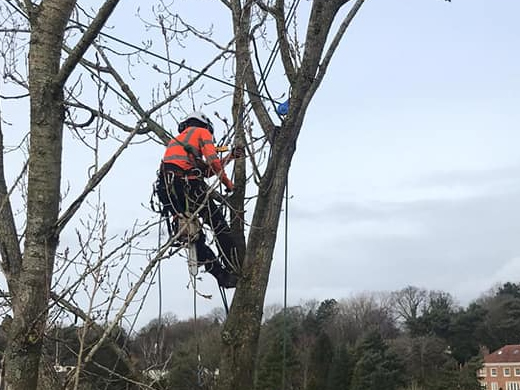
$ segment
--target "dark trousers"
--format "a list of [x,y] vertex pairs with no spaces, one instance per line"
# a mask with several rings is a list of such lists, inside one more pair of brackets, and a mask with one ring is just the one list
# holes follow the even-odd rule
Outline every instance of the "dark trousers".
[[[221,209],[211,197],[209,193],[209,188],[203,180],[195,179],[187,179],[176,176],[173,181],[173,188],[177,200],[178,212],[183,213],[187,211],[191,213],[196,213],[202,218],[203,222],[211,228],[215,237],[218,251],[225,268],[232,273],[237,262],[236,259],[236,248],[230,228],[226,221],[223,213]],[[216,266],[215,262],[216,257],[212,250],[206,243],[206,236],[201,232],[196,243],[198,261],[206,265],[206,269],[211,272],[211,268]]]

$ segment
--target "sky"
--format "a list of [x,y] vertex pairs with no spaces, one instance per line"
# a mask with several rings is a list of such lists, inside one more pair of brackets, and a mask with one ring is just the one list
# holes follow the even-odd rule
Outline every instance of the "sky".
[[[520,3],[516,0],[421,0],[367,0],[352,24],[333,59],[328,72],[308,110],[290,172],[288,220],[288,305],[295,305],[307,300],[341,299],[369,291],[394,291],[409,285],[450,292],[459,304],[464,306],[501,281],[520,281],[520,153],[520,55],[518,51]],[[119,233],[136,221],[151,218],[146,206],[163,147],[156,144],[141,144],[119,162],[101,191],[108,203],[109,225]],[[173,257],[161,263],[161,292],[156,278],[138,323],[143,324],[162,313],[170,312],[183,319],[193,316],[193,291],[188,288],[188,272],[184,259]],[[278,240],[265,305],[284,302],[284,215],[282,213]],[[129,29],[127,20],[135,18],[138,2],[127,2],[114,12],[112,32],[137,44],[146,39],[135,29]],[[212,299],[197,298],[197,311],[200,316],[222,306],[213,278],[204,274],[198,288],[204,293],[213,295]],[[212,12],[201,14],[186,1],[179,0],[175,3],[186,17],[195,16],[202,26]],[[188,46],[176,53],[195,68],[204,62]],[[81,177],[86,167],[67,162],[64,176]],[[272,91],[279,95],[288,91],[277,75],[271,81]],[[146,75],[137,74],[135,85],[149,95]],[[65,150],[65,161],[79,160],[82,152]],[[229,36],[229,26],[216,23],[215,33]],[[63,233],[62,242],[72,242],[75,232],[70,228]],[[136,258],[136,268],[146,264],[146,258]],[[201,1],[209,8],[220,2]],[[204,82],[217,90],[223,88],[208,81]],[[220,108],[229,115],[230,106]]]
[[[408,285],[448,291],[462,304],[467,303],[498,282],[518,279],[520,267],[518,232],[520,159],[517,152],[520,118],[520,59],[514,49],[520,35],[520,28],[511,17],[520,7],[515,1],[457,1],[450,2],[430,1],[367,2],[349,31],[325,83],[310,108],[291,175],[292,192],[295,196],[291,210],[292,258],[308,258],[291,269],[292,295],[338,297],[365,290],[396,290]],[[316,140],[335,140],[326,154],[316,149],[312,142]],[[297,245],[306,232],[309,239],[304,248]]]

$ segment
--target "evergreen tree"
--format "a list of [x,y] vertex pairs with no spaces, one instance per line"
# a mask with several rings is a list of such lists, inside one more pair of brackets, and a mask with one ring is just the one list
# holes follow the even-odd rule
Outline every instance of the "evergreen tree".
[[478,355],[480,346],[482,341],[478,336],[478,331],[483,327],[486,311],[483,307],[476,303],[471,303],[466,310],[460,310],[452,316],[452,320],[450,325],[448,342],[451,348],[452,356],[457,360],[459,364],[465,364],[473,357]]
[[447,357],[442,365],[433,369],[429,373],[428,378],[423,385],[425,390],[436,390],[457,389],[458,381],[458,365],[454,359]]
[[336,299],[328,299],[321,302],[321,303],[316,312],[316,321],[319,327],[322,329],[335,317],[338,312],[338,307]]
[[508,282],[506,282],[498,289],[497,296],[506,295],[508,295],[514,298],[519,298],[520,300],[520,284]]
[[459,378],[458,389],[463,390],[482,390],[482,387],[478,379],[476,374],[478,370],[482,367],[482,358],[479,356],[475,356],[466,364],[462,368],[459,372]]
[[196,351],[185,345],[176,351],[172,357],[171,365],[172,367],[168,374],[167,381],[167,388],[179,390],[189,390],[199,388],[199,382]]
[[326,390],[348,390],[352,376],[353,364],[353,360],[351,354],[350,354],[346,345],[342,344],[336,351],[333,357],[330,368],[329,373]]
[[[272,318],[269,322],[264,325],[263,334],[261,340],[262,344],[258,361],[255,385],[255,390],[265,390],[278,389],[282,387],[284,373],[287,384],[285,388],[291,388],[296,377],[298,362],[295,357],[294,346],[294,342],[297,332],[297,327],[299,323],[298,313],[293,310],[288,310],[285,315],[280,313]],[[285,357],[284,354],[284,342],[285,344]]]
[[[518,298],[512,293],[504,293],[499,291],[495,296],[488,299],[483,305],[487,310],[485,318],[485,323],[481,331],[482,337],[481,343],[486,346],[491,350],[495,350],[507,344],[516,344],[520,343],[520,298]],[[505,287],[503,291],[509,291],[510,287]]]
[[404,366],[398,355],[390,351],[388,347],[380,335],[378,331],[370,331],[362,340],[357,349],[357,354],[358,358],[354,368],[350,390],[393,390],[397,389],[404,384]]
[[453,305],[453,299],[450,294],[440,291],[430,292],[429,302],[427,309],[413,324],[410,324],[413,331],[412,336],[421,336],[434,335],[447,340],[449,333],[451,320],[454,312]]
[[259,390],[264,390],[280,388],[282,383],[283,368],[283,349],[279,339],[270,344],[266,354],[261,361],[259,367],[255,389]]
[[[105,341],[93,356],[93,360],[83,366],[80,375],[80,386],[91,386],[94,388],[103,388],[108,385],[113,390],[126,389],[127,384],[123,379],[124,375],[128,375],[128,368],[115,353],[113,348],[110,347],[110,343],[114,343],[123,351],[127,341],[127,336],[125,330],[118,327],[113,331],[109,341]],[[81,343],[83,343],[82,358],[86,356],[99,339],[101,333],[92,327],[78,327],[74,325],[70,325],[62,328],[56,327],[52,330],[53,339],[47,340],[43,350],[51,351],[55,354],[53,358],[60,366],[76,366],[78,362],[78,355]]]
[[307,338],[313,341],[311,345],[309,358],[308,361],[306,390],[322,390],[326,387],[331,363],[333,355],[333,346],[327,331],[338,311],[336,299],[329,299],[322,302],[315,313],[309,312],[303,324],[303,329],[307,334]]
[[322,390],[326,388],[333,354],[333,348],[330,339],[326,333],[321,332],[318,337],[311,353],[311,360],[309,378],[307,386],[307,390]]

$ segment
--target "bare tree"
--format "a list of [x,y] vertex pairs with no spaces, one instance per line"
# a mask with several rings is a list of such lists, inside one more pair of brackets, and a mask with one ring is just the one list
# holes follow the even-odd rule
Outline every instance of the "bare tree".
[[[8,78],[30,96],[30,126],[26,184],[27,190],[24,228],[18,226],[4,174],[4,161],[0,157],[0,246],[3,270],[9,286],[13,321],[8,337],[5,366],[8,390],[35,389],[50,299],[95,328],[93,299],[91,309],[82,309],[70,301],[80,284],[79,280],[61,286],[64,290],[56,294],[52,281],[60,255],[69,265],[70,255],[57,253],[60,234],[84,204],[85,200],[106,176],[123,151],[140,135],[164,144],[172,137],[161,125],[171,119],[172,104],[183,95],[194,105],[198,83],[211,66],[232,56],[235,60],[233,102],[232,106],[234,143],[247,149],[250,164],[240,160],[235,167],[236,190],[232,198],[232,229],[239,243],[238,252],[244,260],[239,283],[222,336],[224,347],[220,365],[219,389],[252,388],[254,365],[265,296],[287,178],[306,111],[345,32],[364,1],[334,0],[329,1],[315,0],[308,4],[308,19],[302,44],[298,35],[290,36],[287,30],[300,1],[221,1],[231,14],[234,36],[230,42],[219,44],[206,33],[190,26],[161,2],[154,27],[162,32],[167,67],[147,64],[165,80],[152,93],[153,98],[148,107],[130,85],[120,65],[111,55],[121,53],[105,44],[99,37],[99,33],[117,4],[118,0],[107,0],[92,14],[72,0],[22,1],[15,4],[22,11],[9,16],[24,14],[28,21],[14,27],[14,31],[29,33],[28,77],[14,67],[7,68]],[[79,196],[60,213],[63,134],[65,124],[83,141],[87,130],[92,128],[93,150],[108,128],[117,128],[119,146],[103,165],[96,153],[88,181]],[[122,302],[112,315],[104,317],[105,326],[98,328],[99,340],[78,362],[79,367],[91,360],[119,323],[159,262],[168,254],[167,244],[156,254],[146,253],[148,263],[135,278],[125,294],[117,297]],[[171,61],[170,44],[188,35],[202,39],[217,52],[206,66],[177,85],[175,75],[185,65]],[[288,113],[282,117],[272,111],[276,101],[270,95],[257,41],[267,44],[273,36],[280,53],[275,53],[290,89]],[[98,288],[105,283],[100,267],[118,255],[113,253],[84,263],[89,277],[99,278]],[[247,205],[246,186],[253,181],[256,185],[253,214],[248,228],[243,217]],[[95,103],[84,101],[85,79],[94,80],[92,89],[98,98]],[[113,103],[133,121],[125,121],[107,109],[109,93],[113,93]],[[70,77],[81,66],[85,77]],[[140,60],[144,52],[134,47],[134,53]],[[78,254],[86,247],[85,241],[80,239]],[[105,309],[111,307],[115,298],[107,298]],[[340,21],[336,32],[331,31],[335,21]],[[256,133],[255,122],[260,123],[260,134]],[[112,291],[117,293],[119,284],[113,284]],[[295,22],[295,31],[302,27]],[[130,238],[124,242],[132,247]],[[78,23],[82,18],[89,23]]]
[[[223,2],[232,11],[236,50],[236,74],[243,78],[251,106],[269,144],[269,157],[265,165],[265,169],[258,179],[258,193],[247,242],[242,277],[239,283],[223,333],[224,348],[220,366],[221,374],[218,389],[252,388],[253,382],[253,372],[265,296],[277,233],[277,229],[290,165],[296,149],[296,144],[309,103],[323,80],[332,57],[349,25],[364,1],[360,0],[355,1],[342,20],[337,31],[333,34],[332,26],[349,0],[315,1],[311,3],[303,46],[299,44],[297,37],[291,40],[287,31],[291,3],[294,7],[300,2],[270,1],[246,1],[232,0]],[[260,96],[264,73],[255,66],[256,61],[254,44],[258,25],[263,24],[266,17],[274,19],[274,35],[280,48],[280,57],[290,90],[289,110],[280,125],[276,125],[277,118],[269,108],[271,102],[266,103]],[[235,102],[240,102],[242,84],[238,84],[235,93]]]
[[64,105],[64,86],[73,70],[116,6],[118,1],[110,0],[105,2],[93,21],[64,62],[60,63],[65,31],[75,5],[75,0],[45,0],[38,4],[28,0],[23,3],[31,31],[28,66],[28,85],[30,97],[30,138],[27,186],[27,213],[25,233],[23,237],[23,252],[18,244],[18,236],[2,168],[2,178],[0,182],[0,198],[2,205],[2,219],[0,223],[3,271],[6,277],[11,295],[13,322],[8,337],[8,343],[5,354],[6,389],[36,389],[38,370],[47,315],[47,311],[56,250],[59,238],[58,217],[59,212],[63,123],[65,118]]
[[[81,221],[82,227],[75,230],[79,250],[67,248],[57,251],[61,234],[138,134],[148,141],[167,143],[171,136],[159,123],[178,97],[189,90],[204,74],[204,70],[173,86],[172,75],[178,70],[171,67],[165,73],[150,63],[150,67],[170,81],[158,92],[154,93],[149,106],[145,107],[117,67],[128,70],[134,60],[142,55],[144,48],[121,49],[107,46],[99,34],[119,0],[105,0],[92,12],[71,0],[12,1],[0,7],[4,37],[2,49],[3,77],[23,93],[2,96],[15,102],[29,97],[30,115],[27,152],[23,140],[20,149],[26,157],[13,184],[8,186],[5,175],[3,131],[0,127],[0,147],[3,152],[0,158],[0,248],[2,267],[8,286],[8,300],[12,316],[4,359],[6,389],[36,389],[47,323],[56,317],[49,318],[49,307],[65,309],[73,318],[83,322],[84,336],[92,329],[98,336],[97,341],[79,354],[75,382],[77,388],[79,372],[107,342],[130,371],[129,383],[139,384],[142,378],[120,347],[111,341],[113,332],[123,320],[129,305],[143,305],[137,301],[140,289],[148,284],[160,261],[176,251],[169,251],[170,240],[156,253],[136,246],[137,239],[146,234],[153,224],[129,226],[118,244],[107,232],[107,223],[102,200],[87,206],[85,212],[98,215],[93,221]],[[66,202],[68,188],[62,189],[64,125],[92,154],[92,161],[88,168],[88,181],[75,199]],[[128,267],[128,260],[139,256],[149,261],[138,275]],[[103,163],[100,142],[110,138],[117,147]],[[207,65],[206,70],[226,53],[227,48],[219,48],[219,52]],[[79,295],[86,295],[87,308],[81,308]],[[20,206],[15,194],[20,186],[18,193],[24,204]],[[133,276],[124,290],[123,282]],[[166,46],[171,38],[165,32]]]
[[399,319],[406,322],[415,321],[422,313],[425,309],[427,304],[428,292],[424,289],[412,286],[408,286],[400,290],[392,293],[392,300],[394,308]]

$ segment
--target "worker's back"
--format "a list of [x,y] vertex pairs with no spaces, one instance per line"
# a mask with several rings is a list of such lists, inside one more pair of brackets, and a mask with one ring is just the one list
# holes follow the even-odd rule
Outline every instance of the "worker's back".
[[200,158],[204,155],[216,155],[215,149],[213,143],[212,135],[207,129],[193,126],[186,129],[181,133],[170,141],[163,156],[163,162],[167,164],[174,164],[185,170],[189,170],[196,167],[196,159]]

